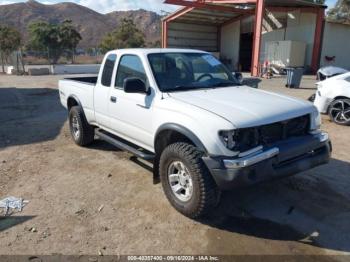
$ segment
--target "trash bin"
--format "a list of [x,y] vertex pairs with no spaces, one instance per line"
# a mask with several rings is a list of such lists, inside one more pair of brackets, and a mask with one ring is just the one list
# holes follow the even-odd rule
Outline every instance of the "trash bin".
[[301,83],[302,78],[304,70],[304,68],[286,68],[287,74],[287,82],[286,87],[291,88],[299,88]]

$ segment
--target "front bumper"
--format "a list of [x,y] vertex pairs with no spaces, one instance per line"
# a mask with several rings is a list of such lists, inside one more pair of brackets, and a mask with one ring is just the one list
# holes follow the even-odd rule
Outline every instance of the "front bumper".
[[320,165],[328,163],[331,155],[332,146],[327,133],[321,133],[316,135],[310,135],[279,142],[274,145],[259,152],[241,158],[233,159],[228,159],[224,157],[204,157],[203,159],[210,171],[219,188],[223,190],[228,190],[233,188],[251,185],[265,181],[284,177],[296,174],[310,169]]
[[332,101],[332,99],[325,97],[321,95],[321,91],[319,89],[316,93],[316,95],[315,99],[314,104],[317,108],[319,112],[323,114],[327,114],[329,106]]

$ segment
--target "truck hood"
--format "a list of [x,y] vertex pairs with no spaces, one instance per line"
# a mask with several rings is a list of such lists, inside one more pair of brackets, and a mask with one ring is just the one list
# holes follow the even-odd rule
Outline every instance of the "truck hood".
[[231,122],[237,128],[244,128],[265,125],[290,119],[311,113],[315,110],[313,105],[309,102],[282,95],[256,89],[246,86],[239,86],[237,87],[220,88],[214,89],[189,91],[185,92],[177,92],[169,93],[170,97],[175,99],[192,105],[217,115]]

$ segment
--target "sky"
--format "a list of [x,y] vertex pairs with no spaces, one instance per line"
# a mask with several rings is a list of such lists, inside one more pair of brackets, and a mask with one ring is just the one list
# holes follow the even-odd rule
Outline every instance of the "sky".
[[[165,11],[170,12],[175,10],[179,8],[178,6],[174,6],[166,4],[163,4],[164,0],[35,0],[44,4],[53,4],[61,2],[73,2],[90,8],[98,12],[102,13],[106,13],[114,11],[120,11],[140,9],[144,9],[154,11],[161,14],[161,11]],[[0,5],[5,4],[17,3],[21,2],[25,2],[25,0],[0,0]]]
[[[178,9],[178,6],[174,6],[163,4],[164,0],[64,0],[66,1],[58,0],[36,0],[39,2],[46,4],[52,4],[60,2],[74,2],[88,7],[92,9],[101,13],[106,13],[119,10],[127,10],[144,9],[154,11],[161,14],[161,11],[165,11],[170,12]],[[23,0],[0,0],[0,4],[8,4],[13,3],[26,2]],[[327,0],[326,4],[332,8],[337,0]]]

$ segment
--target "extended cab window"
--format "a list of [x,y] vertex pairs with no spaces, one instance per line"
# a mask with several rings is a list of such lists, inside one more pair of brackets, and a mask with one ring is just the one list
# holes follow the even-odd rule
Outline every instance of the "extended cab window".
[[135,77],[140,79],[146,83],[147,79],[145,71],[142,62],[138,56],[132,55],[124,55],[121,59],[118,69],[117,73],[116,82],[116,87],[119,88],[123,88],[123,83],[126,78]]
[[105,86],[110,87],[113,73],[113,71],[117,57],[115,54],[112,54],[107,57],[107,58],[104,65],[102,77],[101,82],[102,85]]

